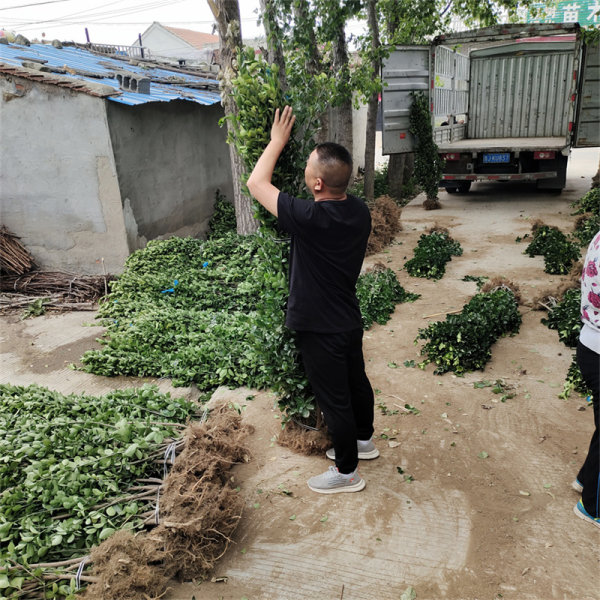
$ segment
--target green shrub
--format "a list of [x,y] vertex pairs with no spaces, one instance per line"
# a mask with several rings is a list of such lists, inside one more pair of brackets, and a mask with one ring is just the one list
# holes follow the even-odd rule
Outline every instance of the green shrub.
[[580,258],[580,252],[577,246],[570,241],[558,228],[543,225],[535,229],[533,236],[533,241],[525,248],[525,253],[531,257],[543,255],[545,263],[545,272],[551,274],[567,274],[570,270],[574,262]]
[[505,288],[494,291],[475,295],[459,314],[449,314],[445,321],[433,322],[426,328],[420,329],[415,344],[420,340],[427,340],[420,353],[427,356],[421,365],[422,367],[433,361],[437,367],[433,373],[439,374],[449,371],[459,374],[478,369],[483,369],[491,357],[491,346],[501,336],[518,332],[521,322],[521,316],[513,293]]
[[428,97],[422,92],[413,92],[410,113],[410,132],[414,135],[416,144],[415,151],[415,177],[419,185],[425,192],[428,200],[437,200],[439,185],[443,172],[444,163],[439,154],[437,146],[434,141]]
[[459,243],[455,241],[445,231],[434,231],[428,234],[422,234],[419,239],[417,246],[414,250],[414,257],[406,262],[404,266],[410,275],[417,277],[422,277],[436,280],[441,278],[445,272],[446,264],[450,261],[452,256],[461,256],[463,251]]
[[236,219],[235,208],[232,203],[228,201],[226,197],[217,190],[215,197],[214,211],[212,216],[209,221],[208,239],[222,237],[227,234],[232,233],[236,233]]
[[[234,387],[246,386],[275,391],[285,418],[296,415],[307,418],[315,405],[296,347],[293,333],[285,327],[285,306],[288,295],[287,272],[288,244],[265,235],[241,236],[230,234],[224,237],[203,241],[191,238],[175,238],[152,242],[129,257],[124,272],[112,285],[99,310],[99,317],[108,328],[101,349],[86,352],[81,360],[86,371],[105,376],[124,375],[172,378],[174,385],[196,384],[200,389],[208,391],[222,385]],[[370,319],[382,320],[394,310],[395,303],[408,298],[391,272],[378,277],[360,276],[358,285]]]
[[2,540],[0,563],[10,561],[34,563],[58,561],[85,555],[90,548],[120,528],[141,529],[154,498],[133,498],[130,489],[140,479],[163,476],[163,468],[155,459],[180,432],[175,423],[183,424],[196,413],[197,405],[184,399],[176,399],[149,386],[132,390],[119,390],[100,397],[81,395],[65,395],[34,385],[26,387],[3,384],[0,388],[0,490],[0,529]]
[[600,188],[594,188],[589,191],[581,198],[575,201],[571,205],[571,207],[576,209],[574,215],[587,213],[591,213],[596,216],[600,216]]
[[390,269],[370,271],[359,278],[357,285],[357,296],[359,300],[364,329],[369,329],[374,323],[383,324],[387,323],[397,304],[402,302],[413,301],[421,296],[406,292],[399,282],[394,272]]
[[587,213],[580,218],[577,222],[572,236],[578,245],[586,248],[600,229],[600,216],[591,213]]
[[558,331],[559,340],[569,347],[576,348],[580,331],[582,326],[581,317],[581,291],[579,287],[567,290],[564,295],[561,301],[556,304],[549,312],[547,318],[544,318],[540,321],[549,328]]

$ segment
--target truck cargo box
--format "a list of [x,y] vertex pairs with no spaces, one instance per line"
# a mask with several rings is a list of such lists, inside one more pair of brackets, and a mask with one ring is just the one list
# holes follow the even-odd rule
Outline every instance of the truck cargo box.
[[435,141],[446,164],[442,182],[450,191],[467,190],[473,180],[537,179],[539,187],[562,189],[565,184],[567,159],[571,146],[600,146],[600,104],[598,48],[586,47],[582,41],[578,24],[500,26],[438,37],[431,46],[406,46],[396,48],[385,62],[383,69],[383,154],[411,152],[416,143],[409,129],[409,118],[413,92],[418,91],[428,94]]

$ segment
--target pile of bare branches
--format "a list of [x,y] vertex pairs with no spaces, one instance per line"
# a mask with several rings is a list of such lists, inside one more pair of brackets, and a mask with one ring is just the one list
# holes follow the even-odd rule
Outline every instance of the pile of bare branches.
[[63,272],[54,272],[34,271],[23,275],[11,275],[3,276],[0,280],[0,311],[5,310],[23,308],[40,298],[44,298],[44,308],[54,310],[93,310],[95,302],[101,297],[108,293],[108,283],[113,277],[109,275],[92,276],[88,275],[79,275]]
[[38,271],[32,257],[20,241],[18,236],[9,231],[4,225],[0,228],[0,312],[28,307],[39,303],[39,315],[47,310],[94,310],[96,301],[108,293],[108,282],[114,278],[109,275],[93,276],[54,271]]
[[22,275],[36,267],[32,257],[19,240],[20,238],[11,232],[4,226],[0,226],[0,271],[4,274]]

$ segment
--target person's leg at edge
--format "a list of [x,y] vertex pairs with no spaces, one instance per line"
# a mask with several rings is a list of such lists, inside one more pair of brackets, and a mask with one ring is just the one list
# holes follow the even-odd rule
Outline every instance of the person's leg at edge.
[[351,402],[348,381],[348,369],[346,354],[349,336],[347,332],[331,334],[321,334],[310,332],[297,332],[297,340],[306,373],[332,438],[336,456],[336,465],[340,473],[346,474],[354,472],[358,464],[357,433]]
[[374,395],[372,387],[365,370],[365,367],[362,344],[363,336],[363,329],[358,329],[351,332],[350,345],[348,356],[348,365],[349,383],[352,408],[356,425],[357,439],[363,441],[370,440],[374,431],[373,427],[374,417]]
[[599,441],[599,413],[600,381],[600,356],[579,342],[577,347],[576,356],[585,383],[592,391],[592,395],[595,429],[590,444],[588,453],[584,463],[579,472],[577,478],[583,487],[582,496],[583,508],[594,518],[600,517],[600,477],[599,456],[600,452]]

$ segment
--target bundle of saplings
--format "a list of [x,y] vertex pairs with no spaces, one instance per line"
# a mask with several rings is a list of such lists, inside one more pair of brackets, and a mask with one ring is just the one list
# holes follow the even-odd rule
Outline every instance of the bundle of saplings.
[[578,339],[582,324],[581,321],[581,289],[578,287],[566,290],[563,295],[562,299],[553,306],[549,312],[547,318],[544,318],[540,321],[550,329],[557,330],[558,334],[559,340],[569,347],[574,348],[577,346]]
[[[547,318],[542,319],[541,322],[551,329],[557,330],[560,341],[570,348],[576,348],[582,324],[581,319],[581,290],[579,286],[565,291],[562,298],[549,310]],[[569,367],[561,397],[568,398],[572,390],[587,396],[590,392],[583,381],[581,373],[574,355]]]
[[536,223],[532,226],[533,240],[525,249],[525,253],[531,257],[540,255],[544,257],[545,267],[544,272],[551,274],[567,274],[570,270],[574,262],[580,258],[580,251],[577,245],[570,241],[565,234],[555,227],[548,226],[541,223]]
[[65,395],[34,385],[25,387],[2,384],[0,388],[0,573],[0,596],[8,598],[71,598],[75,589],[77,568],[88,551],[120,529],[138,530],[154,519],[157,495],[165,474],[161,458],[174,456],[183,446],[182,434],[187,421],[195,415],[198,405],[157,391],[149,386],[134,390],[114,391],[104,396]]
[[441,374],[450,370],[458,374],[484,368],[491,357],[491,347],[496,340],[502,336],[517,333],[521,323],[521,316],[518,310],[518,304],[514,294],[508,289],[503,288],[475,295],[459,314],[449,314],[445,320],[432,323],[426,328],[420,329],[415,344],[420,340],[427,340],[420,352],[427,357],[421,364],[422,368],[433,361],[436,365],[435,374]]
[[417,246],[414,250],[414,257],[406,262],[404,266],[411,276],[427,278],[436,280],[441,278],[445,272],[447,262],[451,260],[452,256],[461,256],[463,251],[459,243],[453,240],[447,231],[443,229],[435,228],[427,234],[422,234],[419,239]]
[[581,246],[587,247],[595,235],[600,229],[600,188],[593,188],[581,198],[570,205],[576,209],[572,214],[580,216],[576,222],[574,231],[572,235]]
[[[152,242],[129,257],[124,271],[100,306],[99,317],[107,327],[102,349],[87,351],[82,358],[84,369],[95,374],[165,377],[172,378],[175,385],[195,384],[202,390],[211,390],[219,386],[269,388],[277,393],[287,416],[308,416],[313,404],[291,332],[284,326],[287,285],[286,274],[280,265],[286,262],[287,245],[261,235],[241,236],[231,235],[204,241],[191,238],[175,238]],[[357,291],[366,328],[375,322],[385,323],[399,302],[412,300],[416,297],[406,293],[391,270],[386,269],[360,276]]]
[[396,304],[404,302],[412,302],[421,296],[407,292],[398,281],[394,272],[379,263],[360,277],[357,283],[357,295],[360,305],[364,329],[369,329],[374,323],[383,324],[387,323],[391,314],[395,309]]

